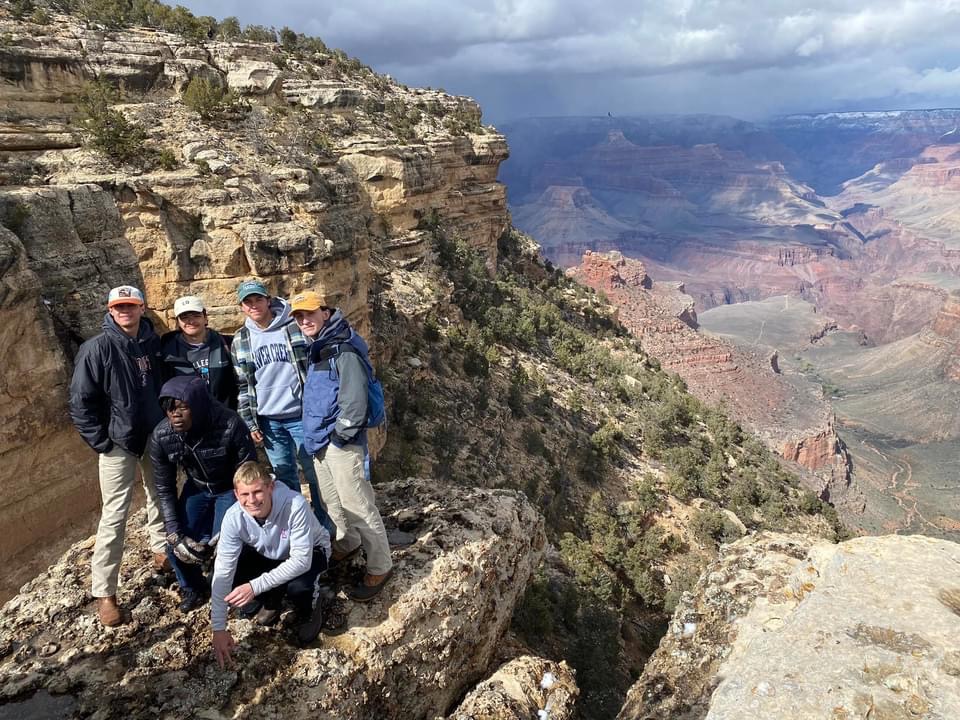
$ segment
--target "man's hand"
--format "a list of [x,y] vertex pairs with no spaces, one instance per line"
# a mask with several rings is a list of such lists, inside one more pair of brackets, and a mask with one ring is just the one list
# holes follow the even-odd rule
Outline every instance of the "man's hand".
[[222,670],[226,665],[233,666],[233,662],[231,656],[231,651],[236,645],[229,631],[224,630],[222,631],[214,631],[212,642],[214,653],[219,666]]
[[238,608],[245,606],[254,601],[256,596],[249,582],[235,588],[224,597],[225,601],[232,606]]
[[263,444],[263,436],[262,432],[258,430],[253,430],[250,435],[252,440],[257,447]]
[[178,560],[184,563],[193,565],[201,563],[209,559],[212,554],[212,548],[205,543],[196,541],[184,535],[176,534],[171,534],[167,536],[167,541],[170,545],[174,554]]

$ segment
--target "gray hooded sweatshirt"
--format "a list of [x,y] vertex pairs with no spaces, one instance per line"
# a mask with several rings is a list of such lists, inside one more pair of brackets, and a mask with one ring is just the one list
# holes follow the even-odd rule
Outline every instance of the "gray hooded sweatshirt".
[[248,317],[244,325],[249,331],[250,349],[255,366],[257,405],[257,415],[279,419],[300,418],[302,410],[302,386],[295,359],[284,326],[293,321],[289,303],[281,298],[272,298],[271,308],[274,312],[274,318],[266,329],[262,329]]

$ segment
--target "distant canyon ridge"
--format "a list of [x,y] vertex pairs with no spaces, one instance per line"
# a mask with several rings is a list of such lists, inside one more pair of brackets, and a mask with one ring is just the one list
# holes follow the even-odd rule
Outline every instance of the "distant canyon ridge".
[[762,125],[718,116],[534,118],[503,126],[514,153],[501,170],[515,224],[539,241],[547,257],[605,294],[619,307],[623,321],[704,399],[725,404],[802,473],[812,473],[817,490],[844,509],[848,522],[868,532],[919,532],[956,538],[960,525],[956,471],[960,432],[956,410],[960,387],[960,222],[960,109],[787,116]]

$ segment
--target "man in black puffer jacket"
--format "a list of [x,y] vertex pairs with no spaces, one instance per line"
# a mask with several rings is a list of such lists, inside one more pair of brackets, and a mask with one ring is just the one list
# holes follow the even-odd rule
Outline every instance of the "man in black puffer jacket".
[[[235,501],[233,478],[235,471],[242,463],[256,459],[256,452],[247,427],[238,414],[212,398],[206,383],[201,377],[178,376],[166,382],[159,395],[166,417],[154,430],[150,450],[159,500],[167,536],[167,553],[181,588],[181,611],[186,612],[200,604],[210,590],[202,572],[201,563],[211,555],[225,513]],[[178,468],[183,468],[187,478],[179,497],[176,492]]]
[[92,559],[92,593],[97,602],[98,615],[103,625],[112,626],[122,623],[124,619],[116,599],[126,522],[133,495],[134,480],[139,465],[146,493],[147,521],[155,571],[170,570],[164,554],[164,534],[149,459],[144,453],[150,434],[163,415],[157,399],[161,384],[160,341],[145,313],[144,294],[134,286],[118,286],[110,291],[102,333],[82,343],[75,360],[75,367],[70,387],[69,410],[74,425],[87,444],[99,454],[99,483],[102,507]]

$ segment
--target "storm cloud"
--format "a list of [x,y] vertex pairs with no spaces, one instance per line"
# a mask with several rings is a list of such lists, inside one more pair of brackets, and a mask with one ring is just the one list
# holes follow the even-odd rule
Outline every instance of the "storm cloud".
[[683,112],[716,112],[753,119],[786,112],[960,105],[960,0],[856,3],[843,0],[821,0],[803,5],[777,0],[754,4],[736,0],[682,0],[670,3],[581,0],[422,0],[389,2],[362,0],[334,4],[281,0],[258,6],[225,0],[189,0],[186,4],[194,13],[238,17],[242,22],[287,27],[318,37],[407,84],[432,86],[475,97],[482,103],[487,119],[497,122],[527,115]]

